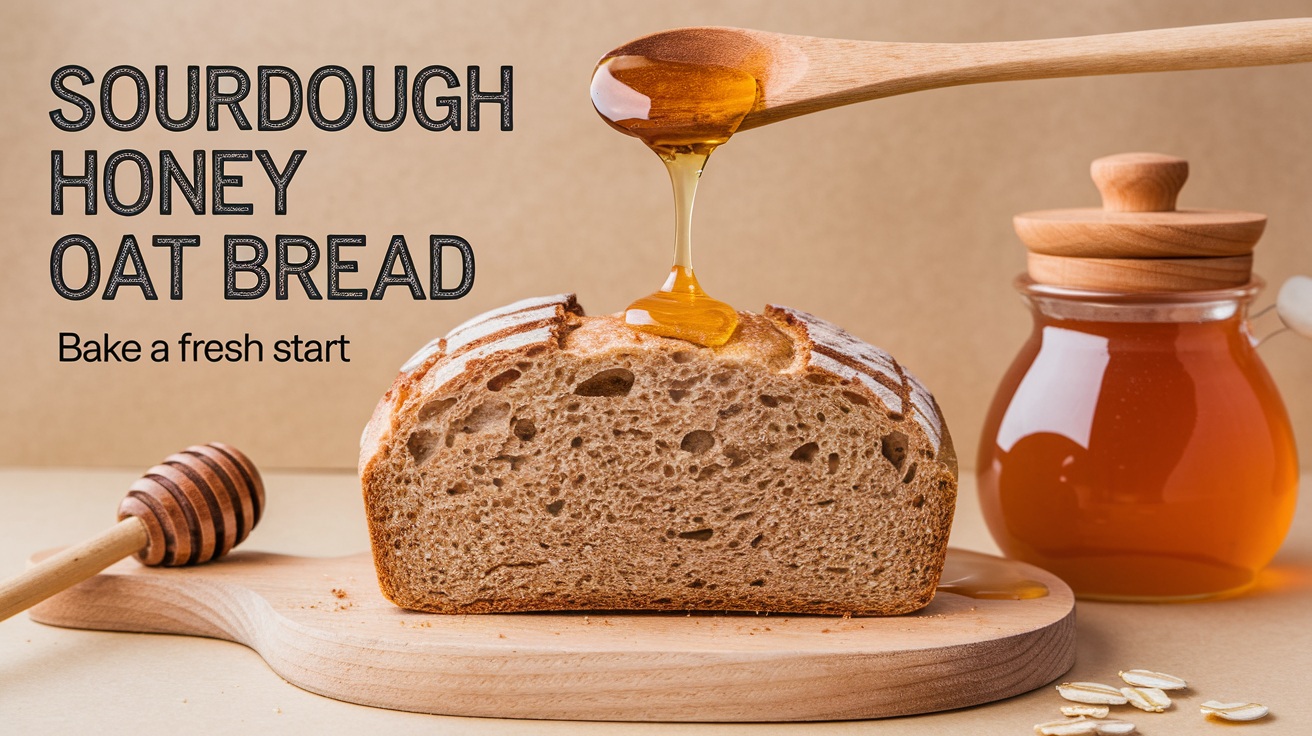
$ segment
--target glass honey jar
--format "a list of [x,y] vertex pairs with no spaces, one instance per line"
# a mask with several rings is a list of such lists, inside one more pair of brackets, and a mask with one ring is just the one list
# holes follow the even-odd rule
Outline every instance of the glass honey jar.
[[1298,480],[1297,454],[1289,419],[1278,392],[1256,351],[1247,310],[1264,283],[1250,273],[1251,253],[1266,219],[1249,213],[1175,210],[1174,199],[1188,172],[1183,160],[1151,154],[1128,154],[1095,161],[1092,173],[1104,195],[1104,209],[1048,211],[1018,216],[1017,231],[1030,250],[1029,270],[1015,284],[1033,314],[1033,331],[1001,383],[986,420],[977,461],[978,486],[987,525],[1005,554],[1057,573],[1080,597],[1117,600],[1192,600],[1229,595],[1250,587],[1278,550],[1293,518]]

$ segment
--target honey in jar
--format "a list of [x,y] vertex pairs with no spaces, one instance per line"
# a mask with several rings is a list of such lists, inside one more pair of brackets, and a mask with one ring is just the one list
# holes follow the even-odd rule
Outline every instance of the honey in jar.
[[[1095,178],[1104,192],[1105,210],[1034,213],[1017,218],[1017,229],[1031,250],[1030,270],[1015,283],[1033,314],[1033,330],[998,389],[987,418],[977,460],[979,492],[987,525],[1004,553],[1057,573],[1080,597],[1119,600],[1186,600],[1226,595],[1248,588],[1277,552],[1293,518],[1298,477],[1297,456],[1289,420],[1277,390],[1258,355],[1248,323],[1248,308],[1263,282],[1233,264],[1260,236],[1262,217],[1243,213],[1174,211],[1174,191],[1183,183],[1182,160],[1139,156],[1095,161]],[[1115,195],[1136,186],[1154,205]],[[1215,244],[1206,235],[1225,231]]]

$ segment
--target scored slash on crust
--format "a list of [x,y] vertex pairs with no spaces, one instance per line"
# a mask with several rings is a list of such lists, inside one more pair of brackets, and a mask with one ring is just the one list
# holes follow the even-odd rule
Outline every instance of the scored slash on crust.
[[[413,372],[435,355],[444,354],[454,355],[461,349],[481,342],[487,338],[507,331],[518,332],[535,323],[558,319],[564,312],[575,311],[581,314],[573,294],[560,294],[551,296],[528,298],[478,315],[453,328],[443,337],[432,340],[408,359],[400,369],[403,374]],[[506,346],[500,350],[514,349]]]
[[809,364],[848,380],[857,380],[877,395],[889,413],[903,416],[907,400],[912,404],[911,415],[929,437],[936,453],[941,449],[943,419],[934,399],[925,387],[883,350],[862,341],[831,322],[796,309],[768,304],[765,316],[802,328],[813,347],[808,356]]

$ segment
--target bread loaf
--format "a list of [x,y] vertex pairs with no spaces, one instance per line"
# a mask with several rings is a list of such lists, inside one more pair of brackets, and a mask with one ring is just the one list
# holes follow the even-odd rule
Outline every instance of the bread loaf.
[[899,614],[922,608],[934,594],[944,558],[957,488],[955,453],[938,408],[930,393],[891,357],[828,322],[789,308],[768,306],[764,315],[740,313],[740,326],[726,346],[711,348],[634,331],[615,316],[586,317],[571,294],[525,300],[474,318],[424,347],[405,365],[364,430],[359,466],[380,587],[389,600],[405,608],[448,613],[591,609],[728,610],[867,615]]

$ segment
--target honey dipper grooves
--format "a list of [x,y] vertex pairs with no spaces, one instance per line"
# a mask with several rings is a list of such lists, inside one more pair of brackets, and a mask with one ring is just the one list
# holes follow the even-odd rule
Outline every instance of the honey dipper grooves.
[[547,610],[727,610],[869,615],[899,614],[919,609],[931,600],[942,568],[957,490],[957,459],[938,407],[929,392],[889,355],[823,320],[787,307],[768,306],[764,315],[740,312],[740,327],[724,346],[712,348],[632,330],[617,316],[585,317],[572,294],[524,300],[473,318],[417,352],[380,401],[362,437],[360,471],[379,583],[387,598],[406,608],[447,613]]

